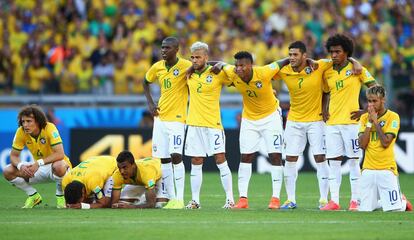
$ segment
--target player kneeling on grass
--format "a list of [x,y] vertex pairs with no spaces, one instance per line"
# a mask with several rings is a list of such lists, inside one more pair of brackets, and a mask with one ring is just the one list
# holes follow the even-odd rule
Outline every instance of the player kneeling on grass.
[[161,175],[161,163],[160,159],[150,157],[142,159],[136,160],[130,151],[122,151],[117,158],[117,164],[118,168],[112,176],[113,178],[112,201],[112,208],[161,208],[168,200],[166,191],[163,187]]
[[[18,188],[24,191],[29,196],[27,199],[23,208],[32,208],[42,202],[42,197],[32,185],[36,183],[49,181],[51,180],[56,182],[56,188],[57,208],[65,208],[65,203],[61,183],[64,175],[71,166],[69,159],[65,155],[61,137],[56,127],[53,123],[48,122],[44,112],[38,106],[30,105],[22,108],[18,115],[18,123],[19,127],[16,132],[13,142],[10,158],[11,163],[5,168],[3,173],[6,180]],[[35,160],[34,164],[21,161],[20,154],[26,145]]]
[[366,90],[368,102],[368,113],[363,114],[360,121],[359,145],[364,151],[364,160],[360,182],[360,187],[361,201],[358,211],[371,211],[382,207],[383,211],[412,211],[412,204],[401,194],[398,179],[398,171],[394,151],[394,147],[400,125],[400,119],[398,114],[390,110],[385,108],[385,89],[381,86],[375,85]]
[[117,169],[117,163],[115,158],[111,156],[97,156],[95,157],[91,157],[82,162],[76,167],[71,170],[63,179],[62,184],[64,192],[67,208],[85,209],[94,208],[106,208],[111,206],[111,195],[113,182],[112,179],[112,175]]

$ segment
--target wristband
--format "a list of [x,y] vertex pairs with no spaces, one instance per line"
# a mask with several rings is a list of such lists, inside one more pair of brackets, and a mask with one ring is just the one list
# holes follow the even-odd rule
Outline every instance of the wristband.
[[41,166],[45,165],[44,160],[42,159],[38,159],[40,160],[37,160],[38,165]]
[[367,122],[366,126],[367,128],[371,128],[372,127],[372,123],[371,122]]
[[21,167],[25,164],[23,162],[19,162],[17,166],[16,167],[20,172]]
[[81,209],[90,209],[90,204],[86,203],[81,203]]

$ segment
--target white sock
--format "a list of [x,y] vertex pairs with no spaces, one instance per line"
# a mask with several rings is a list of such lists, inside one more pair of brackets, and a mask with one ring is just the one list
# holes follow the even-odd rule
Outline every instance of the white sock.
[[354,201],[358,201],[359,196],[358,187],[359,180],[361,175],[359,163],[359,159],[349,159],[350,175],[349,174],[350,179],[351,193],[351,200]]
[[286,161],[285,163],[285,167],[283,168],[284,172],[285,185],[287,196],[289,201],[296,203],[295,195],[296,183],[297,175],[298,175],[296,167],[296,162],[290,162]]
[[331,196],[331,200],[338,204],[339,204],[339,196],[341,181],[342,177],[341,172],[341,165],[342,161],[331,160],[329,161],[330,167],[329,180],[329,184]]
[[185,177],[185,167],[182,161],[178,164],[173,164],[174,172],[174,178],[176,189],[176,194],[177,200],[182,201],[183,201],[184,197],[184,193]]
[[226,194],[226,199],[233,203],[234,203],[234,199],[232,185],[232,175],[230,169],[229,169],[227,161],[225,161],[225,162],[221,164],[217,164],[217,166],[220,172],[220,175],[223,188]]
[[240,162],[238,173],[238,184],[239,196],[242,197],[248,197],[248,189],[249,183],[252,173],[252,164],[250,163],[246,163]]
[[282,185],[283,177],[283,167],[281,166],[271,166],[271,170],[272,186],[272,197],[280,198],[280,193]]
[[62,181],[63,177],[59,177],[53,174],[53,179],[55,180],[56,184],[56,196],[63,196],[64,194],[64,193],[62,189]]
[[36,193],[37,192],[35,188],[34,188],[26,182],[23,178],[19,177],[16,177],[15,179],[9,181],[11,184],[22,190],[28,195],[30,196]]
[[316,163],[317,169],[317,176],[319,185],[320,197],[320,201],[326,201],[328,200],[329,186],[329,166],[327,161],[323,161],[325,162]]
[[169,199],[174,199],[176,198],[175,193],[174,183],[173,174],[172,163],[164,163],[162,164],[161,165],[162,173],[162,177],[163,183],[166,189]]
[[192,199],[193,200],[200,204],[200,193],[202,182],[202,166],[204,165],[196,165],[192,164],[191,172],[190,177],[191,181]]

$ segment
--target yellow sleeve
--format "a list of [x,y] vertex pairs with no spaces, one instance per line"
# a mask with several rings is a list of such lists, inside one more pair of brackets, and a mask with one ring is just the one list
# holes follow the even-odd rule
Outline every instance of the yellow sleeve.
[[318,65],[319,65],[318,68],[319,68],[323,71],[324,71],[333,66],[332,60],[330,59],[321,59],[317,61]]
[[390,134],[394,136],[394,138],[396,138],[399,131],[400,125],[400,119],[398,115],[396,113],[393,117],[391,122],[389,124],[388,122],[386,126],[383,130],[385,135],[386,134]]
[[94,194],[97,199],[100,199],[104,197],[103,192],[103,188],[104,184],[103,179],[102,179],[97,176],[101,175],[99,173],[95,173],[96,177],[88,179],[88,190],[89,188],[92,192],[87,194]]
[[142,182],[144,185],[146,189],[153,189],[155,187],[157,179],[156,178],[157,175],[155,170],[150,167],[145,170],[145,174],[142,177]]
[[118,169],[113,173],[112,177],[113,179],[113,189],[116,190],[121,190],[122,188],[123,183],[124,185],[124,180]]
[[19,127],[16,132],[13,140],[12,147],[14,149],[18,151],[24,150],[23,149],[25,145],[25,142],[23,134],[23,128],[21,127]]
[[47,131],[47,136],[49,139],[51,147],[62,143],[62,140],[60,136],[59,132],[55,126],[55,125],[51,123],[47,123],[47,127],[46,125]]
[[359,76],[360,77],[360,81],[364,83],[366,85],[372,82],[375,82],[375,79],[374,78],[364,66],[362,72]]
[[152,65],[150,69],[147,72],[145,76],[146,81],[150,82],[151,83],[155,82],[157,79],[157,74],[156,76],[157,70],[157,64],[153,64],[155,65]]
[[217,77],[219,77],[221,82],[222,82],[223,85],[228,86],[232,84],[231,78],[227,75],[225,71],[220,71],[217,75]]
[[367,120],[368,118],[368,114],[366,113],[362,115],[359,122],[359,134],[361,134],[365,131],[366,127]]
[[276,61],[272,63],[262,67],[264,70],[264,79],[262,80],[272,80],[277,74],[280,70],[279,64]]

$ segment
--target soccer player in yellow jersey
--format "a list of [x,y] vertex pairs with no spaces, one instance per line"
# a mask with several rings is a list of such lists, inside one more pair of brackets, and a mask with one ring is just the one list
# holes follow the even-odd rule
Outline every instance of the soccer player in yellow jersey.
[[359,211],[372,211],[379,208],[378,199],[383,211],[411,211],[412,207],[411,203],[405,199],[400,190],[398,178],[398,171],[394,151],[394,147],[400,125],[399,115],[391,110],[385,108],[385,90],[382,86],[376,85],[367,89],[366,94],[368,101],[368,112],[361,116],[359,128],[359,144],[360,148],[364,149],[364,159],[360,181],[360,200]]
[[65,175],[62,181],[62,186],[64,190],[64,194],[67,208],[87,209],[94,208],[106,208],[111,206],[111,197],[113,184],[112,175],[117,169],[116,159],[111,156],[95,156],[87,159],[74,168]]
[[[164,207],[168,209],[177,209],[184,208],[184,193],[185,171],[184,165],[182,161],[182,156],[184,140],[185,124],[187,113],[188,93],[187,82],[185,78],[186,71],[191,65],[190,61],[177,57],[177,53],[179,48],[179,43],[177,39],[172,37],[168,37],[162,41],[161,52],[163,60],[159,61],[152,66],[146,74],[144,84],[144,91],[147,101],[149,110],[154,117],[154,123],[152,141],[152,156],[161,159],[162,165],[163,181],[169,194],[170,202]],[[157,82],[160,86],[161,90],[161,94],[158,105],[155,104],[151,95],[149,83]]]
[[240,199],[234,208],[248,208],[248,187],[252,171],[252,162],[254,158],[254,153],[260,150],[261,138],[264,139],[266,149],[268,153],[271,164],[272,188],[272,196],[268,207],[271,209],[276,209],[280,207],[280,191],[283,177],[283,173],[281,156],[283,141],[283,130],[281,112],[278,99],[274,96],[272,85],[272,79],[279,70],[279,66],[283,66],[288,63],[287,60],[273,63],[265,66],[253,66],[253,56],[248,52],[242,51],[234,54],[235,62],[235,66],[227,65],[223,68],[231,83],[243,96],[243,110],[239,137],[240,143],[241,160],[238,173],[238,184]]
[[360,153],[358,141],[358,115],[354,115],[359,111],[359,95],[363,84],[369,87],[375,84],[375,79],[364,67],[361,74],[357,75],[352,74],[352,65],[347,59],[352,56],[353,50],[353,41],[348,37],[341,34],[337,34],[330,37],[326,43],[326,48],[330,54],[334,65],[326,71],[323,76],[324,80],[324,91],[329,94],[328,103],[323,108],[323,114],[327,124],[326,131],[326,157],[329,161],[330,167],[330,173],[329,180],[331,196],[331,201],[324,207],[320,210],[339,210],[339,191],[342,177],[341,172],[341,166],[344,155],[349,159],[351,194],[352,192],[349,210],[357,210],[358,206],[358,180],[360,176],[360,170],[359,163]]
[[299,156],[303,154],[307,141],[309,141],[310,147],[315,159],[317,168],[317,176],[319,184],[320,197],[319,201],[321,206],[327,203],[329,187],[328,176],[329,178],[329,167],[325,159],[325,145],[324,141],[325,131],[325,124],[322,118],[322,99],[323,93],[322,89],[323,85],[322,78],[324,71],[332,65],[332,61],[324,59],[317,61],[319,67],[315,70],[308,66],[306,60],[307,56],[305,43],[299,41],[289,44],[289,58],[290,64],[279,71],[276,78],[283,80],[289,89],[290,101],[290,108],[286,125],[284,138],[285,144],[286,160],[284,170],[285,186],[288,199],[281,207],[283,209],[292,209],[296,208],[296,203],[295,192],[298,173],[296,168],[296,164]]
[[209,49],[207,43],[196,42],[190,47],[192,66],[195,71],[189,78],[187,82],[190,94],[190,99],[187,123],[188,127],[187,131],[185,149],[185,155],[192,157],[191,178],[192,199],[186,207],[189,209],[196,209],[200,207],[200,192],[202,181],[202,168],[204,157],[214,155],[215,160],[220,172],[222,185],[226,193],[226,202],[223,208],[232,208],[234,205],[232,186],[232,175],[227,163],[225,156],[225,137],[221,120],[219,100],[223,83],[229,85],[228,79],[225,73],[221,72],[217,75],[210,72],[212,67],[207,65]]
[[[150,157],[142,159],[136,160],[130,151],[123,151],[116,158],[118,168],[112,176],[113,181],[112,196],[112,208],[153,208],[155,207],[160,208],[165,202],[164,200],[168,199],[162,180],[161,163],[160,159]],[[137,204],[130,204],[121,200],[138,200]]]
[[[23,208],[32,208],[41,203],[42,197],[32,185],[36,183],[52,180],[56,182],[56,186],[57,208],[64,208],[65,204],[61,185],[62,179],[66,172],[71,166],[69,159],[65,155],[61,137],[58,131],[53,123],[48,122],[44,112],[38,107],[34,105],[30,105],[22,108],[18,115],[18,123],[19,127],[16,131],[10,155],[10,159],[11,163],[5,168],[3,173],[5,178],[13,185],[22,190],[29,196],[27,199]],[[34,164],[21,161],[20,154],[26,145],[35,160]]]

